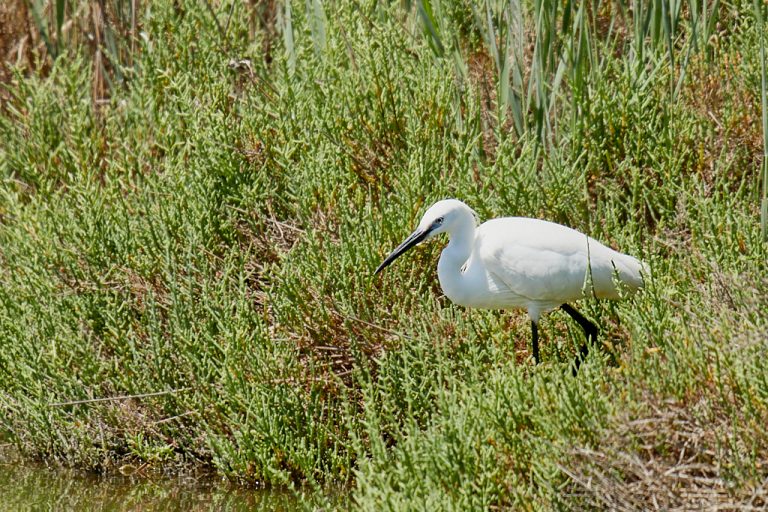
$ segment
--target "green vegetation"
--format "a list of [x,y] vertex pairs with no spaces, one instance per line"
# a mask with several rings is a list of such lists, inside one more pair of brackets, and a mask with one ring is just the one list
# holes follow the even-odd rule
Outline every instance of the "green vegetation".
[[[499,1],[329,2],[32,2],[37,37],[4,86],[0,130],[0,436],[26,456],[107,472],[122,467],[208,466],[246,485],[346,486],[360,509],[607,508],[698,508],[706,504],[766,506],[768,496],[768,249],[759,227],[768,189],[766,114],[764,3],[744,1],[562,2],[553,0]],[[542,321],[542,366],[532,366],[525,314],[459,309],[441,296],[434,269],[441,243],[415,250],[379,279],[371,273],[435,199],[454,196],[468,202],[484,218],[518,214],[562,222],[648,262],[654,274],[645,291],[622,303],[583,301],[580,309],[602,327],[600,342],[575,379],[568,369],[582,332],[559,311]]]

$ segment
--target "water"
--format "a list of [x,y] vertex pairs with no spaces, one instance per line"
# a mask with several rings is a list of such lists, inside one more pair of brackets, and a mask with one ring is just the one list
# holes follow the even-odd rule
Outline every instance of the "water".
[[0,511],[144,511],[251,511],[255,510],[274,511],[292,511],[300,508],[300,501],[294,494],[284,490],[258,490],[241,488],[215,477],[205,476],[154,477],[150,476],[101,476],[86,472],[48,467],[38,464],[24,464],[15,462],[0,463]]

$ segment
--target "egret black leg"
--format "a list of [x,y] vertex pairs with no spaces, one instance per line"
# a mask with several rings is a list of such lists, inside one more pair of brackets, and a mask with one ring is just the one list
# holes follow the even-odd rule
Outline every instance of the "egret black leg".
[[588,342],[581,346],[579,353],[574,362],[575,366],[573,373],[576,374],[580,365],[585,359],[588,353],[588,343],[590,342],[595,343],[597,339],[598,329],[596,325],[578,312],[577,310],[568,304],[564,304],[560,307],[580,325],[584,332]]
[[540,359],[539,356],[538,332],[538,327],[536,321],[531,321],[532,337],[532,342],[533,356],[536,364],[539,364]]

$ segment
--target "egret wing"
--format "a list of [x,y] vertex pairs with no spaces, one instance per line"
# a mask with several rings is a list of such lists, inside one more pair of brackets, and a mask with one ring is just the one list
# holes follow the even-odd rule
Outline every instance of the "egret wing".
[[479,229],[477,244],[478,254],[490,274],[502,282],[515,294],[536,302],[562,303],[582,297],[587,272],[588,250],[588,240],[597,244],[585,235],[566,227],[544,221],[519,218],[505,218],[487,222]]
[[504,218],[490,221],[482,225],[478,231],[478,250],[488,272],[500,280],[515,293],[527,297],[532,301],[562,303],[581,298],[587,293],[592,293],[599,298],[619,298],[616,280],[622,281],[631,291],[643,285],[642,272],[648,273],[648,267],[632,256],[617,252],[588,236],[565,226],[541,220],[522,218]]

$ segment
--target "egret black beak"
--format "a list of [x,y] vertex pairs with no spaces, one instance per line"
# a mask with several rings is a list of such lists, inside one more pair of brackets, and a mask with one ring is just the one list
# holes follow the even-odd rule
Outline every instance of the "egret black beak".
[[408,250],[421,242],[425,239],[431,230],[427,229],[428,230],[418,230],[414,232],[389,255],[378,267],[373,274],[377,274],[392,263],[396,259]]

